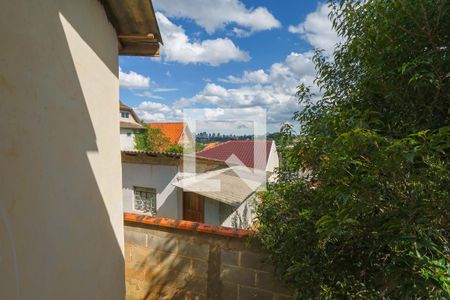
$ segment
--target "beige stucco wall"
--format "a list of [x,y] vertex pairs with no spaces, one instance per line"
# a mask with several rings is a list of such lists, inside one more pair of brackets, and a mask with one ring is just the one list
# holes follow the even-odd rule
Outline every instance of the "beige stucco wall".
[[121,192],[121,167],[120,162],[117,46],[114,32],[98,0],[16,0],[12,1],[0,1],[0,35],[2,39],[0,49],[0,161],[0,299],[124,299],[123,222]]

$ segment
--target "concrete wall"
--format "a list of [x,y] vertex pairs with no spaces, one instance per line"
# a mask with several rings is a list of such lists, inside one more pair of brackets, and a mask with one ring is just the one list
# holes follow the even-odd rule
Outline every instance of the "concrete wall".
[[121,171],[119,133],[119,95],[117,42],[114,29],[108,21],[103,8],[98,0],[57,1],[53,0],[18,0],[14,1],[0,1],[0,34],[2,38],[0,50],[0,130],[2,139],[0,143],[0,186],[2,193],[0,200],[0,299],[124,299],[123,220],[121,194]]
[[135,186],[140,187],[152,188],[156,189],[157,195],[157,217],[182,219],[182,193],[170,183],[175,180],[178,173],[178,166],[146,164],[142,164],[122,163],[122,170],[123,183],[122,187],[124,212],[137,213],[143,214],[142,212],[134,210],[134,194],[133,189]]
[[132,129],[121,128],[120,131],[120,140],[121,150],[135,150],[135,137],[134,130]]
[[210,299],[239,300],[254,299],[263,300],[267,299],[274,300],[291,299],[292,292],[276,281],[273,272],[273,268],[267,261],[266,255],[256,246],[249,246],[248,240],[209,234],[199,233],[140,224],[126,224],[125,229],[126,275],[127,299]]

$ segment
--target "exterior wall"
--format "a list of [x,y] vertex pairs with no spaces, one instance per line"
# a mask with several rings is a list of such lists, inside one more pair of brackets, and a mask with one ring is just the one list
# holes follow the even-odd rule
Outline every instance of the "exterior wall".
[[206,224],[221,225],[220,214],[220,202],[217,201],[212,199],[206,198],[204,198],[204,221]]
[[273,274],[273,268],[267,261],[267,257],[260,249],[258,245],[251,245],[247,239],[226,237],[221,235],[193,232],[188,231],[134,223],[126,223],[125,230],[126,275],[127,299],[231,299],[235,300],[258,299],[282,300],[291,299],[292,292],[277,282]]
[[243,202],[242,202],[240,206],[236,208],[232,208],[233,212],[230,214],[226,213],[221,215],[221,226],[236,228],[248,229],[252,226],[255,215],[256,202],[255,201],[256,197],[257,196],[253,195]]
[[207,198],[205,198],[205,203],[204,207],[205,211],[205,223],[209,224],[241,229],[246,229],[250,228],[253,222],[255,215],[255,197],[253,196],[245,201],[237,208],[215,200]]
[[192,133],[187,125],[185,128],[179,142],[177,143],[184,145],[193,145],[195,140]]
[[0,293],[0,299],[123,299],[125,293],[123,243],[123,218],[120,188],[121,182],[121,171],[119,133],[119,97],[117,38],[114,30],[109,22],[99,0],[60,1],[48,0],[35,1],[17,0],[13,1],[0,1],[0,33],[2,40],[0,52],[0,128],[2,139],[0,146],[0,186],[3,194],[0,200]]
[[266,167],[266,171],[270,172],[274,172],[277,167],[278,169],[279,165],[279,158],[275,143],[276,142],[272,142],[272,147],[271,147],[267,165]]
[[143,214],[142,212],[134,210],[134,194],[133,190],[134,186],[150,188],[155,188],[157,193],[157,216],[163,218],[180,218],[180,211],[182,214],[182,203],[179,198],[181,194],[176,187],[170,183],[175,180],[178,173],[178,166],[146,164],[134,164],[122,163],[122,169],[123,184],[122,187],[124,212]]
[[135,143],[134,136],[135,138],[134,130],[132,129],[127,129],[121,128],[120,131],[120,140],[121,150],[135,150]]
[[[121,110],[120,113],[119,118],[120,116],[120,121],[123,122],[134,122],[134,119],[132,117],[130,112]],[[122,118],[122,113],[128,113],[128,117],[127,118],[123,117]]]

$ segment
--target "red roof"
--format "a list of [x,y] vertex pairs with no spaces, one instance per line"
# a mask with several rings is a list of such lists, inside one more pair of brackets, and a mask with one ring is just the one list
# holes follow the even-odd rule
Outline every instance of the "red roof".
[[173,122],[171,123],[147,123],[146,125],[151,128],[159,128],[162,132],[169,140],[170,144],[178,144],[182,136],[184,130],[185,124],[182,122]]
[[[263,149],[264,147],[264,141],[228,141],[217,145],[213,147],[196,153],[197,157],[202,157],[224,161],[228,160],[233,154],[246,166],[251,168],[264,169],[266,168],[267,163],[270,153],[271,148],[273,141],[267,140],[265,147],[265,154]],[[256,150],[256,163],[255,165],[254,158],[254,150]]]

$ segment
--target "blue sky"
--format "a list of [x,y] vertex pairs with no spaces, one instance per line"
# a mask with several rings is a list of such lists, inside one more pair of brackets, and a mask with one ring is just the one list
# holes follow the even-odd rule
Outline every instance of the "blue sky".
[[[204,117],[222,115],[223,120],[250,118],[262,109],[267,110],[267,127],[269,132],[277,131],[282,123],[290,120],[292,113],[298,109],[295,96],[296,86],[302,82],[312,85],[315,72],[311,61],[312,49],[321,48],[330,53],[338,40],[327,17],[329,10],[325,4],[315,1],[303,0],[153,0],[164,42],[160,58],[128,57],[120,57],[120,97],[123,102],[133,107],[141,118],[148,122],[156,121],[160,122],[181,121],[183,109],[206,108],[214,113],[207,113]],[[211,125],[215,119],[211,119],[210,125],[196,131],[220,132],[241,134],[246,133],[244,127],[229,123],[225,125],[218,120],[217,126]],[[216,111],[228,112],[221,114]]]

